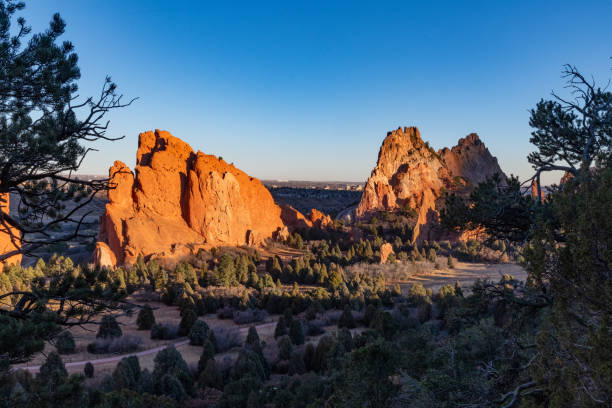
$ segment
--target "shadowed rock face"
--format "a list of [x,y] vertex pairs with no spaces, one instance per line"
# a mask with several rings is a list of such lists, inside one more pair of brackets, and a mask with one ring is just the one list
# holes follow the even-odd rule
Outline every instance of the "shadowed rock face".
[[287,220],[283,216],[284,210],[275,204],[271,195],[261,182],[215,156],[193,151],[189,145],[167,132],[157,130],[140,134],[136,168],[134,173],[122,162],[116,161],[109,171],[113,187],[108,194],[109,202],[102,217],[99,240],[106,243],[115,256],[118,264],[133,263],[139,255],[166,258],[175,258],[195,252],[198,248],[222,245],[259,245],[266,239],[277,235],[284,235],[286,230],[295,228],[294,221],[305,218],[300,214],[292,212]]
[[459,140],[459,144],[451,149],[445,148],[437,152],[421,139],[419,131],[416,127],[405,127],[388,133],[380,149],[377,164],[366,184],[355,215],[359,218],[366,218],[380,211],[393,211],[400,208],[409,208],[417,211],[417,221],[413,236],[414,241],[432,238],[432,227],[438,224],[439,218],[436,203],[443,195],[444,191],[468,192],[476,185],[496,173],[504,175],[497,162],[475,133]]

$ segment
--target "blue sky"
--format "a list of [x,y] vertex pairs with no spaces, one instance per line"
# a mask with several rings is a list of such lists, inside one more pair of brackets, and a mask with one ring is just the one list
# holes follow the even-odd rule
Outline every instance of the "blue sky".
[[221,156],[256,177],[270,179],[365,181],[376,161],[378,149],[387,132],[400,126],[418,126],[424,139],[437,148],[453,145],[469,132],[477,132],[506,171],[526,178],[531,172],[525,156],[530,152],[528,111],[542,97],[548,97],[552,89],[562,89],[561,67],[569,62],[604,82],[612,76],[612,1],[548,1],[327,2],[305,2],[103,1],[49,0],[28,2],[23,14],[35,31],[44,30],[53,13],[58,10],[68,25],[64,38],[73,42],[79,55],[82,77],[79,83],[81,95],[97,94],[106,74],[111,75],[126,96],[140,98],[132,107],[111,114],[110,136],[126,135],[125,140],[95,144],[99,150],[83,166],[84,173],[104,173],[116,158],[134,166],[138,132],[157,128],[168,130],[189,143],[194,149]]

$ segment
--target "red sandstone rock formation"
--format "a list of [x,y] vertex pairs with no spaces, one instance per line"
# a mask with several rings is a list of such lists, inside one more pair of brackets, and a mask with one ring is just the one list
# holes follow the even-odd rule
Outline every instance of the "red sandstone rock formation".
[[293,209],[283,209],[275,204],[271,195],[261,182],[219,158],[199,152],[195,153],[189,145],[165,131],[140,133],[136,168],[133,174],[125,164],[116,161],[109,171],[113,189],[109,190],[105,214],[101,218],[100,241],[107,243],[118,264],[133,263],[139,255],[166,258],[176,258],[193,252],[200,248],[221,245],[257,245],[274,236],[282,237],[288,233],[288,228],[297,228],[302,219],[309,224],[302,214]]
[[325,228],[333,222],[330,216],[314,208],[312,208],[310,212],[309,217],[310,221],[314,227],[321,229]]
[[93,255],[95,262],[96,266],[101,267],[112,267],[116,265],[116,257],[110,247],[106,243],[98,241],[96,244]]
[[[10,226],[0,223],[0,254],[6,254],[20,250],[20,245],[19,240],[20,236],[20,232],[16,229]],[[8,214],[10,210],[9,201],[9,193],[0,194],[0,211]],[[23,256],[19,253],[8,258],[0,263],[0,271],[3,265],[15,264],[20,265]]]
[[385,243],[381,246],[380,251],[380,264],[385,264],[391,254],[395,254],[392,245],[389,243]]
[[431,235],[432,227],[438,224],[439,216],[436,207],[444,191],[455,191],[464,193],[482,181],[496,173],[503,174],[496,160],[480,140],[476,134],[471,134],[467,137],[459,140],[459,144],[451,149],[446,148],[437,152],[421,139],[419,131],[415,126],[396,130],[388,133],[380,149],[377,164],[366,184],[355,215],[359,218],[366,218],[379,211],[391,211],[401,208],[411,208],[417,212],[417,221],[412,240],[432,239]]

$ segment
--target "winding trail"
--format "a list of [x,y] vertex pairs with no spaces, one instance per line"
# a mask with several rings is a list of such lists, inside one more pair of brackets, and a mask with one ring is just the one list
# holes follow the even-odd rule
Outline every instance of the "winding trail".
[[[114,362],[118,362],[125,357],[136,356],[138,357],[157,353],[162,350],[171,346],[178,347],[188,344],[190,340],[183,338],[176,342],[137,352],[92,360],[85,360],[65,363],[65,367],[67,368],[83,366],[88,363],[90,363],[95,366],[97,365],[110,363]],[[14,367],[14,370],[26,370],[35,373],[39,371],[41,366],[37,365],[38,366],[26,366]],[[254,326],[258,329],[269,327],[276,324],[276,322],[269,322]],[[241,334],[246,334],[250,327],[242,327],[238,329]]]

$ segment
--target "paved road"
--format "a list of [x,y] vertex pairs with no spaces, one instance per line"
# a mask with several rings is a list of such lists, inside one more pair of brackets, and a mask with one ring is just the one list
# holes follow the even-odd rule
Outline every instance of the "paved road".
[[[132,353],[103,358],[92,360],[85,360],[65,363],[66,368],[83,366],[89,362],[94,366],[108,363],[117,362],[126,357],[135,356],[143,356],[156,353],[172,345],[176,348],[189,343],[188,339],[183,338],[176,342],[141,351]],[[37,365],[38,366],[15,367],[16,370],[26,370],[34,373],[38,372],[41,366]],[[262,329],[276,324],[276,322],[270,322],[268,323],[264,323],[256,326],[257,329]],[[243,334],[247,334],[249,327],[243,327],[238,330]]]

